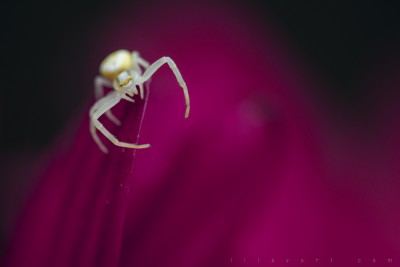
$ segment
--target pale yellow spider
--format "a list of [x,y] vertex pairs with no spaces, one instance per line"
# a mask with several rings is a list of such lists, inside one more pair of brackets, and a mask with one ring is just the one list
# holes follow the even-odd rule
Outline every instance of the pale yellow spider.
[[[185,118],[188,118],[190,110],[190,103],[189,96],[186,84],[174,61],[168,57],[163,57],[150,65],[147,61],[140,57],[137,51],[130,52],[126,50],[117,50],[106,57],[102,62],[100,66],[100,75],[95,78],[95,95],[97,100],[90,110],[90,129],[92,137],[99,147],[104,153],[108,153],[108,150],[101,141],[97,134],[96,128],[116,146],[140,149],[149,147],[149,144],[137,144],[121,142],[113,135],[97,120],[104,114],[113,122],[117,125],[121,125],[121,122],[112,114],[110,109],[120,102],[121,98],[134,103],[132,98],[135,94],[139,94],[136,86],[139,86],[140,96],[143,100],[144,94],[143,84],[148,81],[155,72],[163,65],[167,63],[175,75],[178,82],[183,89],[186,105]],[[104,96],[104,86],[112,87],[114,90]],[[143,67],[144,73],[141,72]]]

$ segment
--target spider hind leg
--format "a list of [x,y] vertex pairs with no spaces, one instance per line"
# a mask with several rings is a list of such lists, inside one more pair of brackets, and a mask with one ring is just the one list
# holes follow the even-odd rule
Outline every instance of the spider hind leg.
[[98,119],[109,110],[121,101],[121,96],[116,94],[112,94],[104,99],[97,101],[105,100],[98,105],[94,105],[91,110],[91,130],[92,136],[95,141],[99,147],[104,153],[108,153],[108,151],[97,135],[96,129],[100,131],[107,139],[111,141],[114,145],[122,147],[130,148],[143,149],[151,146],[148,144],[143,144],[141,145],[119,141],[115,136],[108,131]]

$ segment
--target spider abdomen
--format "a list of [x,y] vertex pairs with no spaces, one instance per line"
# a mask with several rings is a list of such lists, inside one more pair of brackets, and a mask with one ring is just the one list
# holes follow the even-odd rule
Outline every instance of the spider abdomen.
[[133,62],[131,53],[127,50],[117,50],[108,55],[102,62],[100,66],[100,70],[99,71],[102,76],[110,80],[112,80],[116,78],[121,72],[131,69],[133,66]]

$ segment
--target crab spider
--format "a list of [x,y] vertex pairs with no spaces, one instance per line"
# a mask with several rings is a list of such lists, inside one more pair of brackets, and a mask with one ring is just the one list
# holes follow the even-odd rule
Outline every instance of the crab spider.
[[[189,96],[186,84],[174,61],[168,57],[163,57],[156,61],[151,65],[139,55],[137,51],[130,52],[126,50],[117,50],[106,57],[100,65],[100,75],[95,78],[95,96],[97,100],[91,108],[89,113],[90,119],[90,131],[93,138],[99,147],[104,153],[108,153],[108,150],[102,142],[97,134],[97,129],[116,146],[139,149],[148,148],[150,144],[138,144],[121,142],[112,134],[99,122],[99,118],[104,114],[116,125],[121,125],[121,122],[112,114],[111,109],[123,99],[130,102],[135,102],[132,98],[135,94],[140,94],[140,98],[144,100],[144,91],[143,84],[149,81],[153,74],[164,64],[168,64],[175,75],[179,84],[183,89],[186,105],[185,118],[188,118],[190,110],[190,103]],[[115,89],[106,95],[104,93],[104,86]]]

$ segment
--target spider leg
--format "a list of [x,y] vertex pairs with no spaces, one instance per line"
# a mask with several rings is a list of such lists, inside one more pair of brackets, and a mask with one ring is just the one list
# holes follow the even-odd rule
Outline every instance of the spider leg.
[[114,97],[115,93],[116,92],[111,92],[110,94],[100,99],[91,107],[89,112],[90,120],[90,130],[92,137],[99,147],[104,153],[108,153],[108,150],[101,141],[97,134],[95,125],[93,124],[92,119],[92,118],[94,114],[98,109],[101,106],[106,102],[112,97]]
[[140,85],[139,83],[139,87],[140,95],[141,99],[144,99],[144,92],[143,83],[141,83]]
[[[132,53],[133,61],[135,65],[135,66],[133,69],[137,71],[137,72],[141,77],[142,73],[142,69],[139,67],[141,67],[146,70],[150,65],[147,61],[140,57],[140,55],[138,51],[133,51]],[[139,87],[140,95],[141,99],[144,99],[144,90],[143,85],[142,83],[138,85]]]
[[94,81],[95,89],[95,96],[97,100],[103,97],[105,93],[104,92],[104,86],[111,87],[112,89],[112,82],[111,82],[107,79],[101,76],[97,76]]
[[134,103],[135,102],[134,99],[130,98],[130,97],[124,94],[121,96],[120,95],[121,98],[130,102]]
[[[131,143],[121,142],[113,135],[100,123],[98,119],[105,113],[110,109],[120,102],[121,98],[121,96],[114,94],[113,96],[108,99],[99,107],[98,107],[91,118],[93,125],[108,139],[115,145],[122,147],[141,149],[143,148],[147,148],[151,145],[146,144],[140,145]],[[104,153],[108,153],[108,151],[101,142],[97,142],[95,136],[94,138],[96,142]]]
[[140,75],[142,74],[142,70],[139,63],[139,52],[135,51],[133,51],[132,54],[132,63],[133,61],[132,71]]
[[95,102],[93,106],[90,109],[89,114],[91,118],[93,115],[97,110],[100,106],[101,106],[111,98],[115,97],[115,96],[117,92],[113,91],[108,94]]
[[141,84],[149,80],[154,73],[163,65],[167,63],[175,75],[178,82],[181,87],[182,87],[184,94],[186,104],[186,108],[185,117],[186,119],[189,115],[190,111],[190,101],[188,92],[186,84],[182,76],[175,63],[171,58],[167,57],[162,57],[147,68],[140,80],[138,84]]
[[[104,86],[110,87],[112,88],[113,87],[112,82],[111,82],[107,79],[101,76],[97,76],[95,79],[94,83],[95,85],[95,95],[96,99],[99,99],[103,97],[104,95]],[[114,123],[119,126],[121,125],[121,123],[119,119],[115,117],[115,116],[111,111],[107,111],[106,114],[107,117]]]
[[132,54],[134,61],[135,62],[137,62],[139,66],[140,66],[146,69],[150,66],[149,62],[148,62],[142,58],[141,59],[140,55],[138,51],[133,51]]
[[98,146],[99,146],[100,150],[102,150],[106,155],[108,152],[108,150],[102,142],[97,134],[95,125],[91,122],[90,125],[90,131],[93,139]]

